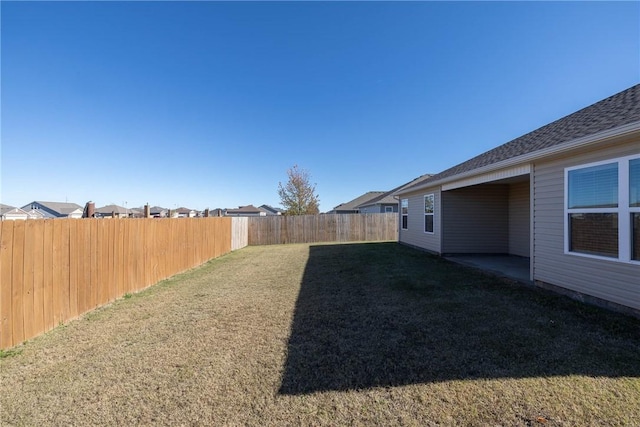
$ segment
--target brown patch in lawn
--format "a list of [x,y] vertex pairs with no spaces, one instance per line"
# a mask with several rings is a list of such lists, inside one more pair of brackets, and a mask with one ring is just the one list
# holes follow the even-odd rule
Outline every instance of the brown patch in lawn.
[[19,347],[22,353],[0,359],[0,425],[381,425],[633,425],[640,417],[640,322],[544,293],[502,282],[394,243],[341,245],[290,245],[246,248],[97,311]]

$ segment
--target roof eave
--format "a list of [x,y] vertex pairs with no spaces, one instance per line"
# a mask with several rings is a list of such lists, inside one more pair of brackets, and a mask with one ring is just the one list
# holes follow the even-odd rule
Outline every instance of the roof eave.
[[427,182],[418,186],[402,189],[392,195],[399,195],[411,193],[425,189],[453,182],[473,176],[497,170],[540,159],[545,157],[588,146],[593,144],[607,141],[616,138],[624,137],[640,131],[640,121],[636,121],[618,127],[575,139],[565,143],[507,159],[478,168],[435,181]]

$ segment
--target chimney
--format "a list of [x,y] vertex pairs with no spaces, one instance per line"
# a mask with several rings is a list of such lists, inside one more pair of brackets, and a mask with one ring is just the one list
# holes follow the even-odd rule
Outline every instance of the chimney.
[[91,218],[95,217],[95,203],[91,201],[90,201],[86,203],[83,214],[83,218]]
[[206,208],[204,211],[204,217],[208,217],[210,216],[210,212],[209,208]]
[[150,207],[148,203],[144,206],[144,218],[150,218]]

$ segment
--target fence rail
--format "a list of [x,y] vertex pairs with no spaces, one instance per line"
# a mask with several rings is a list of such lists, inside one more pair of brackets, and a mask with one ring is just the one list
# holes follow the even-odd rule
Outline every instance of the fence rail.
[[231,250],[231,218],[182,218],[178,219],[137,219],[79,220],[73,219],[6,221],[0,222],[0,348],[8,348],[49,330],[60,324],[129,293],[138,291],[182,271],[194,267]]
[[398,240],[398,215],[393,213],[385,213],[383,214],[333,214],[317,215],[250,217],[248,225],[248,245],[261,245],[299,243],[334,242],[367,241]]

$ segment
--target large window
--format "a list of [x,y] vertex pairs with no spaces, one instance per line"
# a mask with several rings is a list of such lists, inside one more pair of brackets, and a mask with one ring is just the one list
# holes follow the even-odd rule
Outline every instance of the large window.
[[425,233],[434,233],[434,194],[424,195],[424,229]]
[[402,226],[401,226],[404,230],[408,229],[408,199],[401,199],[401,220]]
[[567,253],[615,259],[622,261],[640,260],[640,156],[630,156],[609,161],[565,169],[566,190],[565,195],[565,231],[565,249]]

